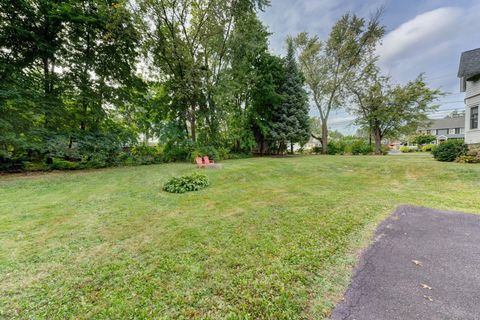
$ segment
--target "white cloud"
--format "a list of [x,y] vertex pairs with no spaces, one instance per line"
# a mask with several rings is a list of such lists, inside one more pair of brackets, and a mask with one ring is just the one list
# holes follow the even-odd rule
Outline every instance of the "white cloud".
[[410,20],[404,23],[397,28],[386,35],[381,46],[379,47],[377,52],[380,56],[382,63],[386,64],[393,61],[407,52],[411,54],[415,52],[419,54],[426,48],[435,52],[435,48],[439,45],[446,46],[445,40],[450,39],[456,31],[455,25],[458,25],[458,22],[462,15],[463,10],[455,7],[444,7],[421,14]]

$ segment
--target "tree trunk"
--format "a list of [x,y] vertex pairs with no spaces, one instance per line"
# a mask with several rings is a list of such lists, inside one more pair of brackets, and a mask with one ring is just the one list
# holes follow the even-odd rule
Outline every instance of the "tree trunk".
[[294,152],[294,145],[291,141],[290,145],[290,149],[292,155]]
[[382,153],[382,143],[381,145],[382,137],[380,128],[376,127],[374,129],[375,147],[375,154],[377,155],[381,155]]
[[191,132],[191,137],[193,142],[196,142],[196,118],[195,111],[195,107],[193,104],[191,112]]
[[328,132],[327,123],[327,119],[322,119],[322,141],[321,139],[322,147],[322,154],[328,154]]

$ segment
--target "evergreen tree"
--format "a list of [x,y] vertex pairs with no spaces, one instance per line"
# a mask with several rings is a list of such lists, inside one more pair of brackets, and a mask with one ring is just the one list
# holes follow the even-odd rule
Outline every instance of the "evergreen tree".
[[280,89],[283,99],[282,103],[277,106],[273,115],[273,121],[271,135],[277,146],[277,150],[282,153],[286,150],[289,143],[293,153],[293,144],[298,143],[303,144],[307,142],[310,135],[309,120],[309,109],[307,92],[304,88],[304,79],[296,63],[294,52],[294,47],[291,39],[287,39],[287,55],[284,61],[284,69],[285,75]]

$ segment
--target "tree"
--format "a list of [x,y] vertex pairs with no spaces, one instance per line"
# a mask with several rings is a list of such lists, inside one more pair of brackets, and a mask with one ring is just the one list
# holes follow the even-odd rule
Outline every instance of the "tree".
[[423,145],[429,144],[435,141],[436,141],[436,136],[429,134],[418,134],[420,135],[415,135],[412,140],[413,140],[414,143],[420,146]]
[[287,41],[287,55],[284,62],[284,69],[285,75],[280,90],[284,100],[277,107],[273,112],[273,120],[271,134],[273,140],[277,143],[278,151],[282,153],[284,152],[289,143],[292,154],[293,152],[293,144],[298,143],[303,144],[307,142],[310,135],[309,118],[308,114],[309,112],[308,97],[304,87],[304,79],[298,68],[295,60],[293,42],[290,38]]
[[280,119],[275,114],[279,107],[282,103],[284,98],[280,89],[284,82],[285,73],[283,60],[266,52],[255,62],[255,69],[259,72],[255,80],[251,93],[251,105],[248,110],[249,123],[257,144],[257,149],[260,154],[270,153],[274,150],[279,151],[278,137],[273,132],[274,124]]
[[327,41],[322,43],[317,36],[310,36],[306,33],[300,33],[295,39],[296,46],[300,51],[298,57],[301,69],[304,74],[312,98],[319,111],[322,127],[322,154],[328,154],[328,119],[331,111],[342,106],[348,94],[349,86],[357,80],[363,74],[370,53],[375,49],[375,45],[384,34],[384,29],[380,24],[381,9],[368,22],[364,19],[347,13],[334,25]]
[[438,90],[433,90],[429,88],[424,81],[423,75],[419,75],[414,81],[410,81],[405,85],[391,85],[389,77],[378,76],[378,69],[374,67],[367,79],[360,82],[352,90],[354,94],[353,104],[351,111],[356,117],[356,124],[369,128],[373,134],[375,141],[375,150],[376,154],[381,154],[381,142],[384,137],[397,137],[402,134],[408,135],[416,131],[419,125],[428,119],[427,114],[438,107],[431,103],[443,94]]
[[146,47],[154,65],[158,71],[162,73],[163,79],[169,82],[168,86],[173,90],[172,108],[176,114],[179,127],[183,128],[186,136],[191,138],[195,143],[199,132],[208,136],[204,139],[213,141],[218,138],[219,125],[216,104],[214,100],[214,92],[220,78],[221,73],[229,66],[228,52],[230,40],[238,22],[268,4],[268,0],[180,0],[176,1],[166,0],[139,0],[146,38]]

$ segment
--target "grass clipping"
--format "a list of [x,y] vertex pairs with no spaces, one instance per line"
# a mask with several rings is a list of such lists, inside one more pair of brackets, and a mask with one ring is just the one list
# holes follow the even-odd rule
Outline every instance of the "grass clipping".
[[190,175],[186,175],[179,177],[173,177],[164,185],[163,190],[167,192],[174,193],[183,193],[193,191],[197,191],[205,188],[209,186],[209,181],[207,177],[203,174],[198,173],[194,173]]

